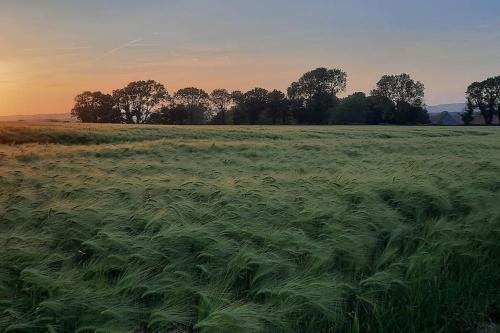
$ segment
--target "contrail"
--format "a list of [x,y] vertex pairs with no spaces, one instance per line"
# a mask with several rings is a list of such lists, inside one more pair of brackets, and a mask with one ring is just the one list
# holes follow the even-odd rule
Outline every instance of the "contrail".
[[139,38],[130,41],[122,45],[116,47],[108,51],[107,51],[97,58],[96,59],[96,60],[100,60],[122,49],[124,49],[137,43],[143,40],[145,38]]

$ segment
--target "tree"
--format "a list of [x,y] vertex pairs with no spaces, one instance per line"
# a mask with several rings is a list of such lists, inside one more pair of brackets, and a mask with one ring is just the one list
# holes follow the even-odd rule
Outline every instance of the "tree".
[[377,82],[377,88],[372,91],[371,95],[376,96],[383,96],[389,99],[396,105],[399,103],[407,103],[413,106],[423,106],[425,87],[421,82],[415,81],[407,74],[404,73],[399,75],[385,75]]
[[398,124],[412,124],[425,123],[429,122],[429,118],[427,112],[424,108],[424,103],[425,87],[421,82],[415,81],[407,74],[404,73],[399,75],[385,75],[378,81],[376,89],[372,90],[371,95],[385,98],[391,101],[395,108],[386,110],[384,117],[385,122]]
[[344,71],[337,69],[318,68],[304,74],[297,82],[292,83],[287,92],[291,100],[293,100],[292,106],[299,108],[293,111],[298,116],[297,120],[301,123],[304,122],[310,124],[327,124],[329,119],[329,111],[331,111],[337,102],[336,95],[345,90],[347,83],[347,75]]
[[346,89],[347,81],[347,73],[346,73],[340,69],[317,68],[317,69],[307,72],[297,81],[297,92],[301,95],[308,99],[319,93],[323,93],[335,96]]
[[114,107],[114,100],[112,96],[98,91],[94,92],[87,91],[80,94],[75,97],[75,105],[71,111],[71,115],[79,120],[79,121],[87,123],[120,123],[122,119],[120,111]]
[[267,95],[268,101],[268,105],[266,109],[267,112],[272,124],[275,125],[278,123],[278,118],[282,124],[288,124],[289,113],[288,102],[284,93],[278,90],[273,90]]
[[402,125],[409,125],[426,124],[430,122],[430,119],[427,110],[420,106],[416,106],[406,102],[399,102],[396,106],[384,114],[384,121],[388,123]]
[[174,103],[178,106],[183,106],[187,112],[189,124],[201,124],[205,122],[209,117],[208,108],[210,101],[209,95],[203,90],[198,88],[192,87],[189,87],[178,90],[174,95]]
[[500,123],[500,76],[497,76],[492,79],[493,81],[495,93],[497,97],[496,102],[496,109],[499,125]]
[[210,100],[212,104],[217,111],[216,119],[215,123],[226,124],[226,113],[232,101],[232,95],[225,89],[214,89],[210,95]]
[[117,109],[119,109],[127,123],[135,123],[140,124],[147,123],[152,113],[159,111],[169,99],[168,93],[165,87],[161,84],[152,80],[146,81],[137,81],[129,83],[125,88],[113,91],[113,96],[115,100]]
[[369,107],[368,102],[366,96],[363,92],[357,92],[342,99],[339,104],[334,110],[332,114],[332,122],[336,124],[360,124],[366,122],[366,116],[369,112]]
[[460,114],[461,118],[465,125],[470,125],[474,118],[474,106],[471,100],[467,100],[466,106],[463,113]]
[[491,126],[495,114],[497,114],[500,122],[500,76],[489,78],[481,82],[474,82],[467,88],[466,95],[467,101],[473,109],[478,108],[486,124]]
[[492,123],[494,115],[498,115],[500,122],[500,111],[499,107],[500,103],[500,76],[496,77],[492,77],[485,80],[482,84],[486,100],[487,105],[488,113],[492,118],[490,123]]
[[289,105],[290,111],[295,120],[296,124],[304,124],[307,122],[306,107],[306,99],[299,92],[299,85],[297,82],[293,82],[287,89],[287,94]]
[[190,115],[186,105],[181,104],[177,104],[170,107],[166,111],[167,117],[166,117],[168,125],[169,124],[177,125],[192,124],[190,121]]
[[258,124],[262,122],[261,115],[266,109],[268,105],[268,90],[261,88],[255,88],[243,94],[233,93],[233,97],[236,103],[234,111],[234,120],[235,124],[247,124],[254,125]]
[[367,124],[379,124],[383,122],[386,115],[394,112],[395,106],[392,101],[387,98],[383,96],[368,96],[367,99],[368,108],[368,112],[365,119]]

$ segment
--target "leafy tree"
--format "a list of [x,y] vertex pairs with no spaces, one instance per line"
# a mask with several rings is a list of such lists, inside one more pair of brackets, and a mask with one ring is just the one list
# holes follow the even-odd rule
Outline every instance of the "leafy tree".
[[466,97],[468,102],[474,108],[478,108],[480,112],[483,117],[486,124],[491,124],[493,119],[493,114],[489,112],[487,107],[487,103],[484,91],[484,82],[474,82],[468,86],[466,93]]
[[217,110],[217,114],[215,118],[215,123],[226,124],[226,113],[233,99],[231,94],[225,89],[214,89],[210,95],[210,100],[215,109]]
[[210,116],[208,112],[209,110],[210,97],[204,90],[197,88],[193,87],[189,87],[178,90],[174,95],[174,101],[177,106],[183,106],[186,111],[187,111],[189,124],[201,124],[205,122]]
[[379,124],[384,122],[385,115],[387,115],[394,111],[395,106],[392,101],[387,98],[383,96],[367,96],[368,111],[365,117],[366,124]]
[[487,104],[488,114],[493,115],[498,115],[500,121],[500,111],[499,107],[500,103],[500,76],[496,77],[492,77],[487,79],[482,83],[484,92],[486,99]]
[[192,124],[192,122],[190,122],[190,110],[188,110],[186,105],[181,104],[177,104],[168,108],[167,115],[167,123],[170,124],[177,125]]
[[500,76],[497,76],[493,78],[494,90],[497,97],[496,102],[496,109],[499,125],[500,123]]
[[306,99],[299,92],[299,85],[297,82],[293,82],[287,90],[287,94],[289,105],[290,111],[292,115],[295,119],[295,122],[299,124],[304,124],[307,122],[306,105]]
[[116,106],[123,116],[126,123],[135,123],[140,124],[147,123],[152,113],[159,111],[170,98],[166,89],[162,84],[152,80],[146,81],[137,81],[129,83],[125,88],[113,91],[113,96],[116,102]]
[[240,119],[242,115],[240,110],[241,110],[242,105],[243,101],[243,96],[244,94],[240,90],[236,90],[230,93],[231,97],[230,107],[227,111],[226,114],[226,123],[229,124],[240,124],[245,123],[245,121],[241,119]]
[[235,124],[246,124],[255,125],[261,123],[261,116],[268,106],[268,90],[261,88],[255,88],[243,94],[236,93],[235,95],[233,92],[233,97],[236,103],[235,111],[234,116],[234,120]]
[[371,95],[376,96],[382,96],[387,98],[397,105],[400,103],[406,103],[415,106],[423,106],[425,87],[421,82],[415,81],[407,74],[404,73],[399,75],[385,75],[378,81],[376,89],[372,91]]
[[478,108],[486,124],[491,125],[494,117],[497,113],[500,123],[500,76],[489,78],[481,82],[473,82],[467,89],[466,96],[468,102],[473,109]]
[[465,125],[470,125],[474,118],[474,106],[472,102],[468,99],[463,113],[460,114],[461,118]]
[[347,75],[344,71],[337,69],[318,68],[304,74],[297,82],[297,92],[306,99],[308,99],[319,93],[323,93],[335,96],[346,89],[347,81]]
[[284,93],[278,90],[274,90],[268,93],[268,101],[267,112],[272,124],[275,125],[279,122],[277,121],[280,120],[281,124],[287,124],[289,120],[289,109],[288,102]]
[[293,106],[298,108],[293,111],[297,116],[298,123],[319,124],[327,124],[329,119],[329,113],[333,108],[337,102],[336,95],[345,90],[347,83],[347,75],[344,71],[337,69],[318,68],[304,74],[298,81],[291,84],[287,91]]
[[333,112],[332,117],[332,122],[336,124],[360,124],[366,122],[366,116],[369,112],[369,107],[368,102],[366,96],[363,92],[357,92],[347,97],[343,98]]
[[79,121],[87,123],[120,123],[122,119],[120,111],[114,107],[114,100],[112,96],[98,91],[94,92],[87,91],[80,94],[75,97],[75,105],[71,111],[71,115],[79,120]]
[[426,124],[430,122],[429,116],[427,110],[419,106],[416,106],[406,102],[400,102],[396,105],[397,106],[384,114],[384,118],[385,122],[394,124],[403,125],[407,125]]
[[231,97],[232,101],[234,104],[238,104],[242,103],[243,99],[243,92],[239,90],[236,90],[231,93]]
[[384,121],[397,124],[412,124],[427,123],[430,121],[427,112],[424,108],[424,103],[425,87],[421,82],[415,81],[407,74],[404,73],[399,75],[385,75],[378,81],[376,89],[372,90],[371,95],[385,98],[390,101],[395,106],[391,109],[387,109],[384,114]]

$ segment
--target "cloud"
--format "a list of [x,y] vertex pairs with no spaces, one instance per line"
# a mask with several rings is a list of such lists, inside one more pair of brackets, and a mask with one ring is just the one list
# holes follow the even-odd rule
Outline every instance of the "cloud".
[[97,60],[101,60],[106,57],[115,53],[120,50],[125,49],[129,47],[133,46],[138,43],[144,40],[144,38],[137,38],[126,43],[118,46],[105,52],[95,59]]
[[31,52],[42,51],[71,51],[86,50],[92,48],[88,46],[75,46],[73,47],[47,47],[31,48],[27,48],[23,50],[26,51]]
[[48,47],[32,48],[28,48],[24,50],[27,51],[36,51],[43,50],[41,51],[49,50],[47,51],[58,50],[71,50],[90,49],[90,47],[88,46],[77,46],[73,47]]

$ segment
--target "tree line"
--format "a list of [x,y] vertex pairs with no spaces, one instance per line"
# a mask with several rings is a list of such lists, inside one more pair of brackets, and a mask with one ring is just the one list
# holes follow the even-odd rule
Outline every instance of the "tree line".
[[474,118],[475,110],[478,110],[480,115],[482,116],[486,125],[491,125],[496,114],[500,124],[500,76],[496,76],[480,82],[474,82],[467,88],[466,95],[466,107],[462,115],[462,119],[466,125],[470,124]]
[[339,98],[338,94],[345,91],[347,84],[347,73],[340,69],[317,68],[304,74],[284,92],[277,90],[269,91],[263,88],[257,88],[244,92],[238,90],[230,92],[225,89],[216,89],[209,93],[201,89],[193,87],[183,88],[170,95],[164,85],[152,80],[131,82],[124,88],[115,90],[110,94],[86,91],[76,96],[71,115],[82,122],[97,123],[159,124],[189,125],[194,124],[277,125],[300,124],[316,125],[337,124],[424,124],[429,122],[429,117],[424,104],[424,84],[414,80],[407,74],[382,76],[368,97],[364,92],[357,92],[344,98]]

